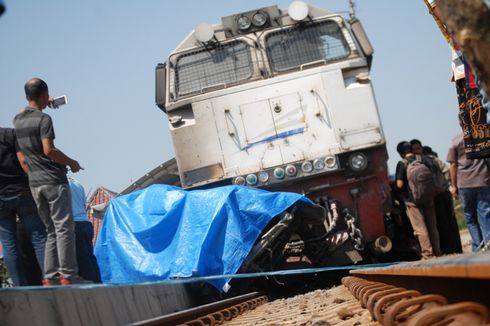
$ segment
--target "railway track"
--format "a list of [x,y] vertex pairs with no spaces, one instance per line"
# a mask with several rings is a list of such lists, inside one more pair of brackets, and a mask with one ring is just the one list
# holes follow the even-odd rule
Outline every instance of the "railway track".
[[231,325],[235,326],[256,325],[313,325],[317,326],[336,325],[465,325],[490,325],[490,253],[447,256],[431,260],[397,264],[387,267],[356,270],[351,270],[351,276],[343,277],[340,285],[327,289],[321,289],[290,297],[269,301],[267,296],[262,293],[253,293],[174,314],[136,323],[135,325]]

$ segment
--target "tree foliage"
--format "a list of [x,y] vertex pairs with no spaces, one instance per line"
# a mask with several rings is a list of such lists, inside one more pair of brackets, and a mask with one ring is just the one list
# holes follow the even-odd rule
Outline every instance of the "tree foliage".
[[0,287],[8,287],[12,286],[5,264],[4,259],[2,258],[0,258]]

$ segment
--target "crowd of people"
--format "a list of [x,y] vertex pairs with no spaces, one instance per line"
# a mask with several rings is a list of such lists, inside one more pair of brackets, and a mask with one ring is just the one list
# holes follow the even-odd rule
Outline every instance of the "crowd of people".
[[28,80],[24,87],[28,105],[14,117],[14,128],[0,128],[0,241],[3,246],[5,264],[15,286],[42,284],[46,286],[94,282],[100,282],[100,274],[93,251],[93,227],[86,214],[85,193],[82,186],[75,179],[67,177],[67,165],[74,174],[81,169],[79,163],[65,154],[54,145],[55,134],[51,117],[42,111],[52,104],[53,98],[49,96],[48,85],[38,77]]
[[423,146],[419,140],[415,139],[398,143],[397,150],[401,158],[396,167],[395,186],[398,197],[402,199],[408,218],[420,247],[422,259],[427,259],[445,254],[462,253],[462,245],[452,199],[461,198],[465,220],[471,237],[472,251],[477,251],[490,241],[490,167],[486,159],[467,159],[464,148],[463,137],[462,133],[452,139],[447,156],[448,164],[441,160],[435,152],[428,146]]

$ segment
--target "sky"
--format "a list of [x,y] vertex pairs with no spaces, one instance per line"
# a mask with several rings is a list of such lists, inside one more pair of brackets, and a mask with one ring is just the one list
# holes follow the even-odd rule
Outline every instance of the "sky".
[[[0,127],[13,127],[12,119],[26,104],[23,86],[31,77],[40,77],[48,83],[51,96],[66,95],[69,103],[57,110],[46,109],[53,119],[56,135],[55,146],[78,161],[85,169],[74,176],[85,186],[88,193],[100,186],[119,192],[151,170],[174,156],[166,117],[154,104],[154,69],[157,63],[165,61],[167,56],[194,27],[202,22],[219,23],[224,16],[276,4],[285,9],[292,1],[274,0],[211,0],[207,1],[185,0],[102,1],[98,0],[70,1],[4,0],[7,10],[0,20]],[[425,145],[429,145],[445,160],[450,139],[459,132],[457,117],[458,106],[454,84],[450,82],[450,51],[422,0],[356,0],[356,12],[370,38],[375,50],[371,76],[387,143],[390,173],[394,173],[395,167],[399,158],[395,148],[399,141],[417,138]],[[347,15],[349,0],[311,1],[305,2]]]

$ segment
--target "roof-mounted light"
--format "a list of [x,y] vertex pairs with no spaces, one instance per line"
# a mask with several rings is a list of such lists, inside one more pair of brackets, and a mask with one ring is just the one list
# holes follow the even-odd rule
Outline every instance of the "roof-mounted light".
[[308,6],[305,2],[301,1],[294,1],[289,5],[288,10],[288,14],[293,20],[297,21],[301,21],[308,17],[309,10]]
[[267,23],[268,19],[268,15],[265,13],[261,11],[259,11],[253,15],[252,18],[252,24],[257,27],[261,27],[265,25]]
[[195,36],[196,39],[200,42],[204,43],[208,42],[213,38],[214,34],[214,30],[212,26],[208,23],[204,22],[196,26],[194,30]]
[[237,24],[240,31],[244,31],[250,28],[251,24],[251,21],[249,17],[244,15],[241,15],[237,20]]

